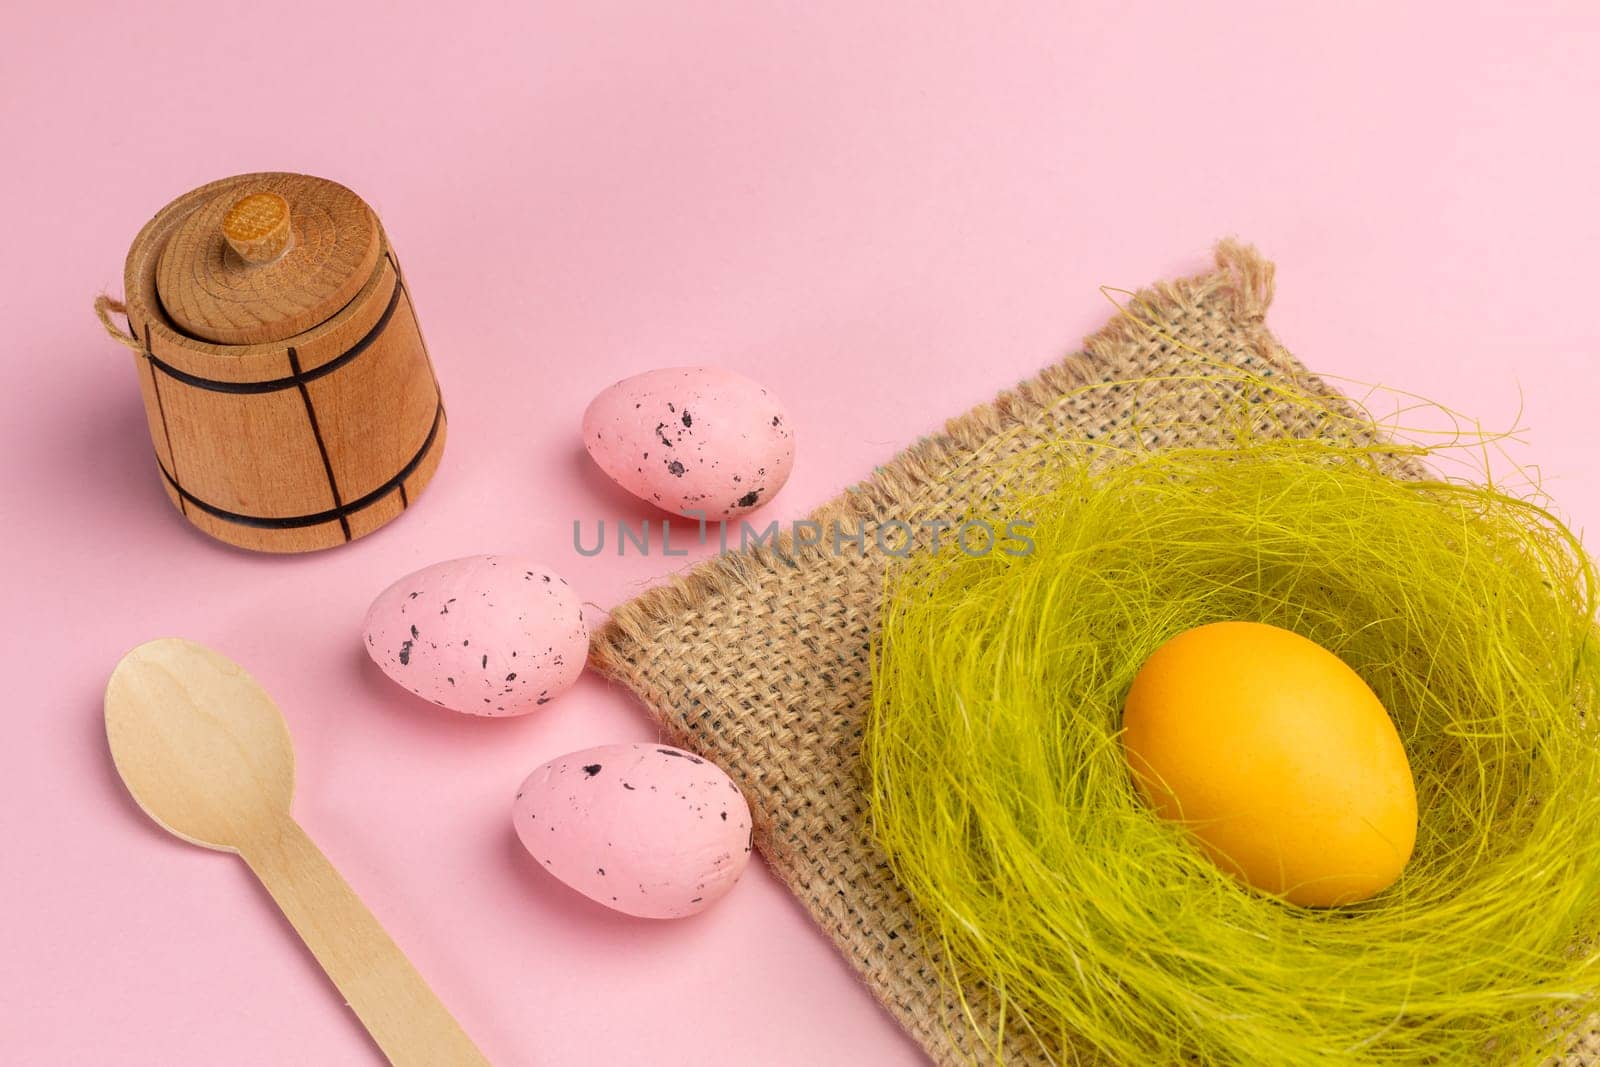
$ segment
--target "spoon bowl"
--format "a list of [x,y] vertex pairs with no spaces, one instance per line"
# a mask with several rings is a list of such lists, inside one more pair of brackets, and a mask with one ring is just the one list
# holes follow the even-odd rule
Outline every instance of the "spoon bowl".
[[205,847],[233,852],[258,829],[289,814],[294,782],[294,754],[284,719],[269,695],[240,666],[197,643],[176,637],[147,642],[130,651],[114,669],[105,694],[105,725],[114,764],[137,804],[157,823],[176,836]]

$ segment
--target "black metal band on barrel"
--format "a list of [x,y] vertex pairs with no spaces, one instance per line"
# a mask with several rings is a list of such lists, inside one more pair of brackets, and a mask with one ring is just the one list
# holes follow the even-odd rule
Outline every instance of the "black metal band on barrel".
[[268,529],[298,529],[343,520],[377,502],[390,493],[399,490],[404,500],[404,483],[418,468],[431,450],[446,415],[441,402],[437,407],[430,430],[420,448],[396,475],[382,485],[354,501],[322,512],[288,517],[268,517],[248,515],[223,509],[198,498],[183,488],[157,456],[158,466],[166,480],[182,501],[213,517],[240,525]]
[[144,356],[151,366],[169,377],[188,385],[211,391],[236,394],[260,394],[298,387],[331,373],[350,362],[371,346],[383,332],[392,318],[404,289],[403,283],[397,272],[393,294],[386,308],[372,328],[350,348],[332,360],[308,371],[298,372],[282,378],[256,382],[233,382],[201,377],[179,369],[155,356],[147,341]]

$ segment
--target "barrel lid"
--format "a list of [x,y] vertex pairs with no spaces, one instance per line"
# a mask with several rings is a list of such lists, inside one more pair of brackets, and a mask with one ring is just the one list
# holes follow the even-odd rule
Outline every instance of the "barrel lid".
[[272,173],[228,189],[198,207],[174,229],[161,253],[156,272],[156,291],[169,317],[182,330],[201,339],[226,344],[253,344],[285,340],[328,319],[345,306],[371,277],[381,250],[380,228],[371,210],[355,193],[338,183],[306,175]]

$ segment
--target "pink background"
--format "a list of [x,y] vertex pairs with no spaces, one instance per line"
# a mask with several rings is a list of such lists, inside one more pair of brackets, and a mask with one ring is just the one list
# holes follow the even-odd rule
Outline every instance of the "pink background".
[[[397,575],[440,558],[485,551],[527,552],[565,574],[595,606],[611,607],[682,561],[576,556],[571,521],[646,514],[588,466],[575,425],[592,394],[620,376],[663,365],[710,361],[750,373],[787,400],[799,432],[797,471],[766,517],[797,517],[923,431],[1067,351],[1108,316],[1100,284],[1128,287],[1204,266],[1212,239],[1238,233],[1280,264],[1274,328],[1315,369],[1421,392],[1504,427],[1522,413],[1530,444],[1520,450],[1577,525],[1600,518],[1595,435],[1595,112],[1600,89],[1595,5],[1519,5],[1502,16],[1460,5],[1219,3],[1129,14],[1124,4],[452,3],[247,6],[238,22],[219,3],[15,4],[0,21],[0,280],[8,732],[0,751],[0,899],[7,915],[0,959],[0,1061],[38,1063],[365,1063],[377,1054],[240,862],[169,839],[135,809],[112,774],[100,729],[100,689],[120,653],[148,637],[181,633],[239,659],[279,698],[298,749],[297,814],[497,1064],[914,1064],[920,1057],[759,863],[724,903],[693,921],[654,924],[605,913],[536,871],[511,836],[508,807],[519,780],[540,761],[575,747],[654,736],[642,708],[595,677],[539,713],[514,722],[458,719],[395,689],[362,655],[357,631],[368,600]],[[118,293],[127,243],[166,200],[211,178],[256,169],[302,170],[347,182],[376,206],[404,259],[452,416],[444,466],[419,507],[368,541],[303,559],[256,557],[212,543],[183,524],[159,490],[129,355],[102,336],[88,305],[102,288]]]

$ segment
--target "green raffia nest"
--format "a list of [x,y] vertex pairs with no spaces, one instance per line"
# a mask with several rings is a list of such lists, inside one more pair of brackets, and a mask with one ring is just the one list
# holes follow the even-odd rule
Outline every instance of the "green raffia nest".
[[[1323,438],[1273,440],[1249,427],[1268,407],[1239,404],[1229,448],[1114,452],[1076,441],[999,477],[1006,486],[1004,513],[1035,522],[1033,555],[922,553],[890,576],[874,664],[874,705],[866,741],[875,834],[959,974],[976,978],[1003,1005],[1003,1027],[1030,1030],[1061,1063],[1099,1056],[1116,1063],[1383,1064],[1539,1062],[1596,1002],[1600,987],[1600,731],[1595,569],[1575,535],[1533,500],[1465,480],[1396,480],[1381,469],[1399,446],[1374,444],[1388,428],[1329,409]],[[1397,884],[1369,902],[1330,910],[1300,909],[1243,889],[1137,799],[1118,740],[1122,703],[1139,665],[1166,639],[1193,626],[1223,619],[1254,619],[1297,631],[1335,652],[1365,678],[1394,717],[1417,781],[1420,825],[1415,857]],[[1244,390],[1303,405],[1323,402],[1253,379]],[[1448,459],[1473,449],[1450,443],[1411,451]],[[978,1035],[998,1057],[1000,1033]]]

